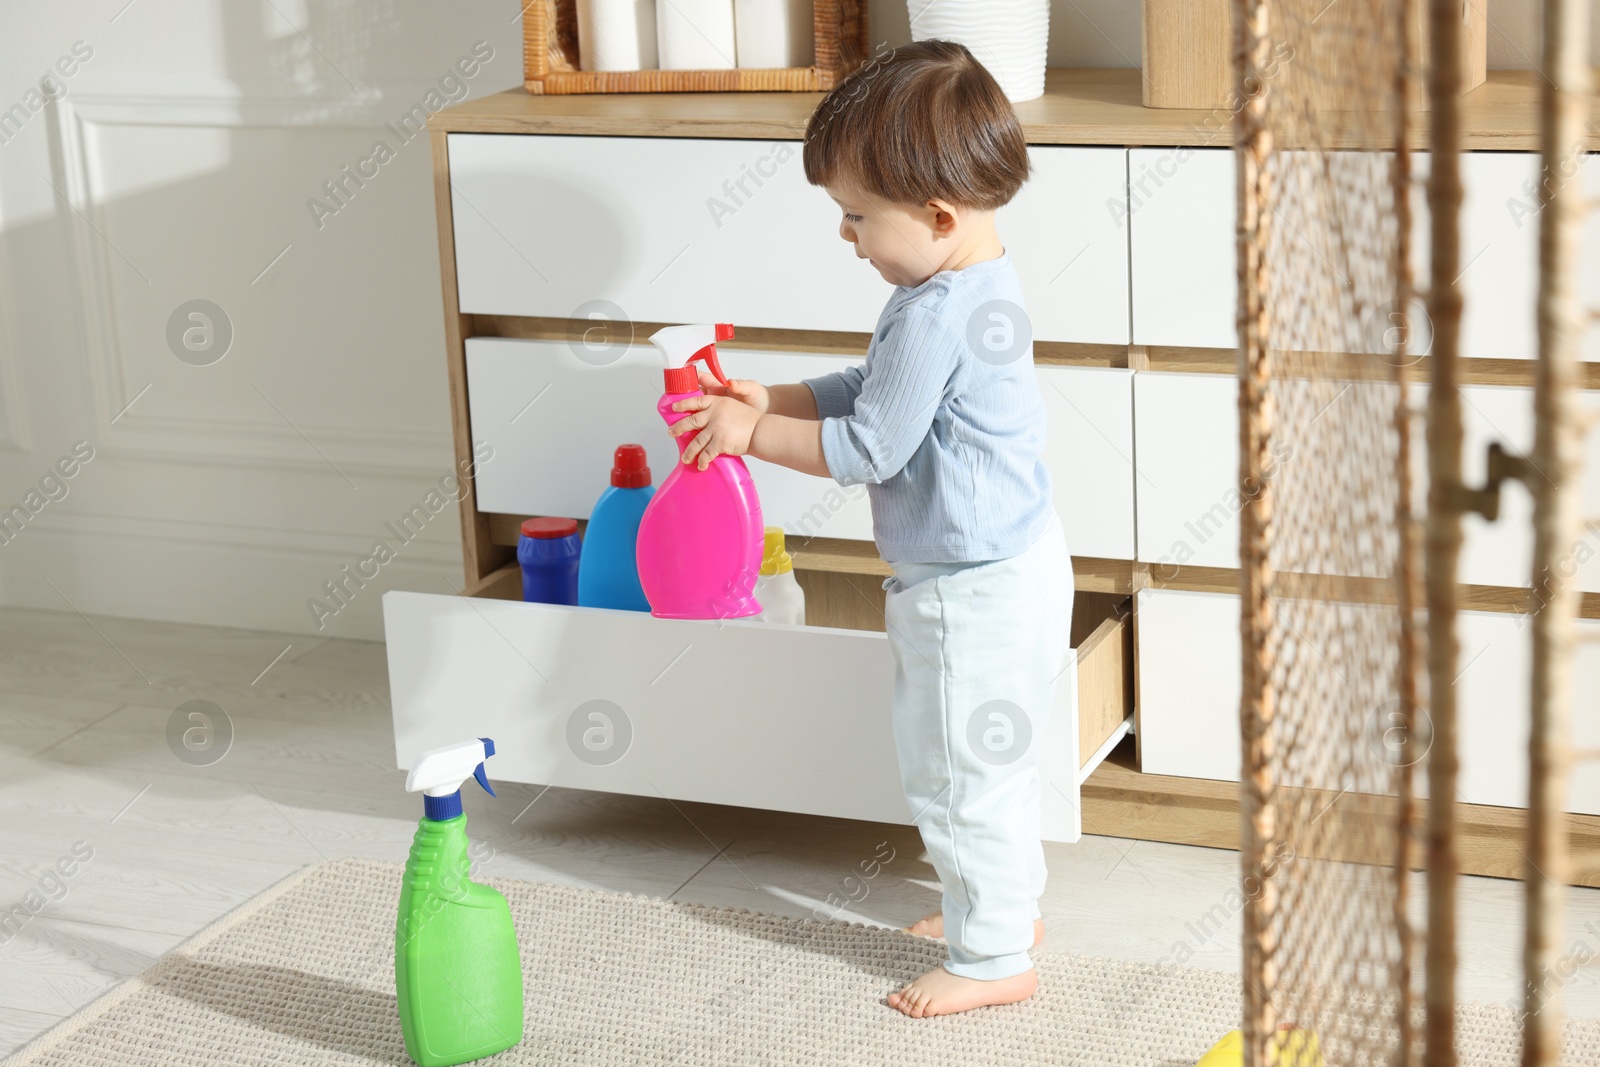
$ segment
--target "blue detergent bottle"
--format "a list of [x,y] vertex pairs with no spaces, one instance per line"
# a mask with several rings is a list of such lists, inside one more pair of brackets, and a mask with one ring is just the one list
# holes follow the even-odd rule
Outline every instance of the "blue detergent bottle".
[[522,572],[523,601],[573,605],[577,603],[577,578],[582,544],[575,519],[558,517],[533,517],[522,522],[518,541],[517,556]]
[[642,445],[630,443],[616,447],[610,485],[601,495],[592,512],[585,531],[578,571],[578,605],[645,611],[651,610],[638,576],[636,549],[639,526],[646,507],[654,493],[645,450]]

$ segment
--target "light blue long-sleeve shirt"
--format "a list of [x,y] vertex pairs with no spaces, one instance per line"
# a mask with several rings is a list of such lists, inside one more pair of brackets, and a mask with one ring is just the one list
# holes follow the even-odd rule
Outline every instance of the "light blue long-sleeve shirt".
[[881,313],[863,365],[803,381],[816,397],[825,463],[839,485],[866,484],[872,512],[874,539],[887,562],[957,562],[1002,559],[1022,553],[1045,531],[1053,509],[1051,479],[1042,457],[1046,436],[1046,413],[1034,367],[1020,284],[1007,254],[955,271],[940,272],[917,287],[897,287]]

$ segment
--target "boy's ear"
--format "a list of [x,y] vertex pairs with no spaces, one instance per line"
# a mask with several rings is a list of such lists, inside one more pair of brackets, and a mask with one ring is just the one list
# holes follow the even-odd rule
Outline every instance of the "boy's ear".
[[929,225],[935,237],[948,237],[954,232],[960,221],[959,209],[945,200],[931,199],[924,205],[929,214]]

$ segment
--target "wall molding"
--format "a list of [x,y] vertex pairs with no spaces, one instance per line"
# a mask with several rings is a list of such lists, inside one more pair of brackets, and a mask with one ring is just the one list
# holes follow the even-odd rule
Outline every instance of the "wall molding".
[[[33,449],[24,394],[25,388],[13,315],[4,305],[0,303],[0,450],[28,453]],[[0,252],[0,293],[14,294],[18,291],[13,283],[9,252]],[[5,201],[0,196],[0,233],[6,229]]]
[[[416,566],[442,566],[453,575],[459,571],[458,507],[452,500],[447,507],[431,517],[420,533],[404,543],[380,522],[367,531],[333,531],[275,528],[252,523],[199,522],[74,511],[55,512],[48,506],[13,538],[19,545],[31,539],[32,534],[96,539],[156,541],[167,545],[182,544],[309,557],[331,563],[329,577],[340,563],[351,563],[369,555],[376,540],[383,540],[401,557]],[[0,564],[12,546],[0,543]]]
[[[90,178],[95,165],[90,128],[123,125],[164,127],[376,130],[414,99],[399,91],[385,91],[355,102],[300,98],[246,98],[224,95],[112,95],[78,91],[53,105],[63,168],[56,185],[72,209],[73,255],[80,290],[98,444],[111,456],[216,465],[267,463],[290,470],[333,467],[340,472],[423,473],[449,465],[453,445],[449,429],[423,433],[412,427],[355,426],[279,420],[248,423],[235,420],[143,415],[135,403],[149,383],[131,379],[118,338],[111,272],[114,255],[101,235],[106,219]],[[308,437],[328,460],[307,448]]]

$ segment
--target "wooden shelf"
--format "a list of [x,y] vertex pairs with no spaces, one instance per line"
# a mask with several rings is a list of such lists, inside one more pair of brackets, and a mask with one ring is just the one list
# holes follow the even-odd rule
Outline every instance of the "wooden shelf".
[[[802,139],[807,120],[823,96],[819,93],[665,93],[538,96],[519,88],[465,102],[432,115],[428,123],[431,130],[448,132],[785,139]],[[1136,69],[1061,69],[1048,71],[1045,96],[1016,106],[1028,143],[1133,146],[1187,145],[1226,148],[1231,144],[1231,115],[1225,108],[1212,111],[1144,108],[1141,101],[1141,73]],[[1532,71],[1490,71],[1487,82],[1464,97],[1461,117],[1463,149],[1537,151],[1538,75]],[[1326,115],[1322,124],[1329,147],[1379,149],[1393,146],[1382,116],[1351,112]],[[1413,148],[1427,147],[1427,113],[1413,112]],[[1600,150],[1600,133],[1586,131],[1585,151]]]
[[[1315,378],[1360,381],[1394,381],[1395,366],[1378,355],[1325,352],[1297,352],[1275,351],[1273,377],[1277,379]],[[1154,372],[1198,373],[1237,376],[1237,349],[1161,346],[1144,346],[1143,364],[1136,369]],[[1535,359],[1464,357],[1458,361],[1457,380],[1463,385],[1534,387],[1538,363]],[[1583,360],[1575,367],[1577,389],[1600,391],[1600,361]],[[1431,379],[1433,357],[1420,355],[1406,365],[1408,381],[1424,388]],[[1036,356],[1035,363],[1046,362]]]
[[[789,542],[788,549],[797,569],[887,577],[893,571],[881,558],[873,542],[815,537],[809,539],[797,538]],[[1073,556],[1074,586],[1078,591],[1127,595],[1133,591],[1133,565],[1132,561]]]
[[[1239,846],[1239,785],[1232,782],[1141,773],[1136,767],[1132,738],[1119,745],[1083,783],[1081,795],[1083,833],[1237,850]],[[1524,878],[1523,858],[1514,844],[1525,840],[1526,812],[1521,809],[1460,803],[1461,873],[1513,879]],[[1600,816],[1565,814],[1572,885],[1600,886]],[[1349,830],[1359,831],[1361,824],[1392,823],[1394,800],[1382,797],[1316,791],[1315,809],[1335,811]],[[1320,835],[1328,842],[1344,841],[1352,851],[1327,858],[1369,863],[1375,858],[1361,855],[1362,835],[1358,833]],[[1393,861],[1385,855],[1374,860],[1386,864]],[[1423,849],[1415,854],[1420,869]]]
[[[1287,599],[1301,597],[1318,600],[1392,605],[1397,602],[1394,583],[1388,579],[1323,575],[1281,571],[1274,574],[1275,596]],[[1140,565],[1147,568],[1143,580],[1152,588],[1201,592],[1237,594],[1240,590],[1240,570],[1233,568],[1156,563]],[[1537,612],[1541,605],[1531,588],[1457,583],[1459,610],[1496,612],[1526,615]],[[1580,619],[1600,619],[1600,593],[1579,591],[1577,613]],[[1422,578],[1419,574],[1415,596],[1417,604],[1423,601]]]
[[[871,338],[870,333],[754,327],[735,323],[736,337],[725,348],[865,357]],[[468,337],[482,336],[535,340],[580,341],[593,323],[582,320],[504,315],[476,314],[468,316]],[[1119,344],[1034,341],[1034,362],[1041,365],[1125,368],[1129,367],[1129,346]],[[661,328],[679,324],[635,321],[628,323],[632,343],[645,344],[648,337]]]

